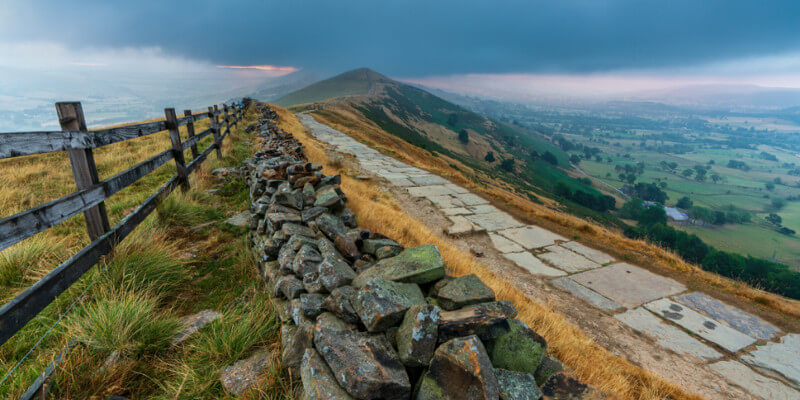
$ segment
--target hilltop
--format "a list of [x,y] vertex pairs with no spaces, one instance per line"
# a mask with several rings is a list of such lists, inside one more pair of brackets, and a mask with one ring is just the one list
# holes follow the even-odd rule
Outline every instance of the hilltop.
[[303,88],[290,93],[278,99],[275,103],[282,106],[290,106],[309,103],[319,102],[333,98],[348,96],[354,96],[367,95],[374,89],[377,84],[391,82],[389,78],[367,68],[361,68],[355,70],[349,71],[328,79],[317,82]]

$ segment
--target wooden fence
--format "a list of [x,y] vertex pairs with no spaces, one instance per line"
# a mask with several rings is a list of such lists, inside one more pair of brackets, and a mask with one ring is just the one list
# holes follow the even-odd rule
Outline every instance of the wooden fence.
[[[217,158],[221,158],[221,143],[230,131],[232,125],[237,126],[246,108],[241,104],[208,107],[208,111],[196,114],[187,109],[179,119],[173,108],[165,109],[165,120],[92,131],[88,131],[80,102],[60,102],[55,105],[62,130],[46,132],[22,132],[0,133],[0,159],[60,151],[67,151],[77,188],[73,193],[0,220],[0,251],[81,213],[85,216],[88,235],[92,242],[0,308],[0,345],[2,345],[106,255],[138,225],[179,185],[185,190],[189,188],[188,176],[215,150]],[[107,179],[100,182],[92,151],[96,148],[160,132],[168,129],[171,144],[169,149]],[[114,226],[110,228],[104,201],[171,160],[175,160],[177,173],[154,192],[141,204]],[[196,144],[209,135],[213,135],[213,143],[200,154]],[[196,134],[194,123],[210,117],[210,128]],[[189,138],[182,142],[178,127],[186,125]],[[191,148],[192,160],[187,164],[183,152]]]

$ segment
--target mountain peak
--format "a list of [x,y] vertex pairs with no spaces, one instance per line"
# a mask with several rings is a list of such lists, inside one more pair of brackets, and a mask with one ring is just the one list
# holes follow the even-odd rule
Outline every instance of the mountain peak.
[[338,75],[322,81],[317,82],[304,88],[289,94],[276,101],[277,105],[286,106],[323,101],[332,98],[347,96],[354,96],[367,95],[373,92],[377,83],[389,83],[394,82],[389,78],[375,71],[368,68],[358,68]]

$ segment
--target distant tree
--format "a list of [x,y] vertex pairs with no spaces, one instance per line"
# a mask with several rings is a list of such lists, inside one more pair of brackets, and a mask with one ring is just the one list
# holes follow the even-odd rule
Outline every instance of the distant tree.
[[580,156],[576,155],[578,154],[572,154],[569,159],[570,163],[574,164],[575,165],[579,164],[581,160]]
[[640,215],[639,220],[639,224],[645,226],[649,226],[657,224],[667,224],[667,219],[666,212],[662,206],[653,205],[648,207],[644,209]]
[[606,178],[610,178],[612,176],[610,172],[607,172],[605,176]]
[[484,158],[485,161],[492,163],[496,161],[495,157],[492,151],[489,151]]
[[775,188],[775,184],[772,182],[769,182],[765,183],[765,188],[770,191],[774,190]]
[[695,170],[690,168],[686,168],[682,173],[682,175],[686,177],[690,177],[694,174]]
[[603,162],[603,157],[598,155],[599,156],[595,156],[595,161],[599,163]]
[[771,205],[773,209],[778,210],[782,209],[786,204],[786,200],[783,198],[777,197],[775,197],[771,199]]
[[468,144],[469,140],[469,136],[467,131],[464,129],[463,129],[459,131],[458,138],[460,142],[464,144]]
[[676,207],[682,209],[686,210],[690,209],[693,205],[693,201],[687,196],[684,196],[679,199],[676,204]]
[[779,227],[782,223],[782,219],[779,215],[774,213],[770,213],[765,219],[766,221],[771,223]]
[[723,177],[716,173],[715,173],[711,175],[711,178],[714,183],[719,183],[721,180],[722,182]]
[[775,179],[774,177],[773,183],[776,185],[782,185],[783,183],[780,177],[776,177]]
[[618,178],[619,180],[624,182],[626,180],[627,174],[623,173],[619,173],[621,174],[618,174]]
[[666,201],[667,197],[668,197],[666,193],[659,188],[656,184],[652,183],[646,183],[638,182],[632,189],[632,195],[647,201],[650,201],[662,204]]
[[552,153],[550,151],[546,151],[543,155],[542,153],[542,159],[547,162],[553,165],[558,165],[558,160],[556,156]]
[[637,177],[635,174],[631,173],[630,173],[628,174],[627,174],[625,179],[629,184],[633,184],[636,181]]
[[663,181],[659,182],[659,186],[662,190],[663,189],[667,188],[668,184],[666,181]]
[[514,170],[514,160],[510,158],[502,161],[500,165],[501,169],[502,169],[508,172],[513,172]]
[[458,115],[455,113],[453,113],[449,115],[447,120],[447,124],[452,127],[455,127],[458,122]]
[[708,161],[709,166],[710,165],[714,165],[715,164],[715,160],[712,159]]

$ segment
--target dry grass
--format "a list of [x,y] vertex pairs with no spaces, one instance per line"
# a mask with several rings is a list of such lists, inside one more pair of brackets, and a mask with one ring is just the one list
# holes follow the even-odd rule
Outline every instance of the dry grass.
[[[529,299],[520,290],[497,277],[473,258],[429,230],[424,224],[405,215],[394,201],[373,185],[343,175],[342,187],[348,198],[348,204],[357,216],[360,226],[389,236],[408,246],[427,244],[437,245],[450,273],[456,275],[475,274],[496,291],[497,299],[513,301],[519,312],[518,317],[548,340],[549,351],[576,371],[581,379],[607,394],[625,399],[701,399],[702,397],[687,393],[676,385],[668,382],[612,354],[592,341],[578,328],[567,321],[563,316],[548,308]],[[309,136],[296,118],[286,110],[277,109],[282,127],[296,136],[306,147],[306,153],[310,160],[324,165],[323,173],[335,174],[340,172],[329,160],[321,144]]]
[[743,282],[723,277],[703,270],[699,266],[688,263],[675,253],[643,240],[627,238],[621,231],[610,229],[559,210],[556,203],[541,197],[543,204],[536,204],[517,194],[511,188],[498,185],[487,177],[477,174],[468,167],[441,154],[434,156],[381,130],[378,126],[365,119],[344,101],[328,110],[313,114],[318,120],[335,128],[366,144],[400,160],[440,175],[491,200],[496,205],[527,223],[538,225],[554,231],[566,237],[579,237],[582,242],[615,255],[621,259],[638,264],[661,274],[677,278],[684,282],[692,289],[708,292],[732,302],[748,311],[756,313],[784,327],[800,328],[800,301],[793,300],[755,288]]

